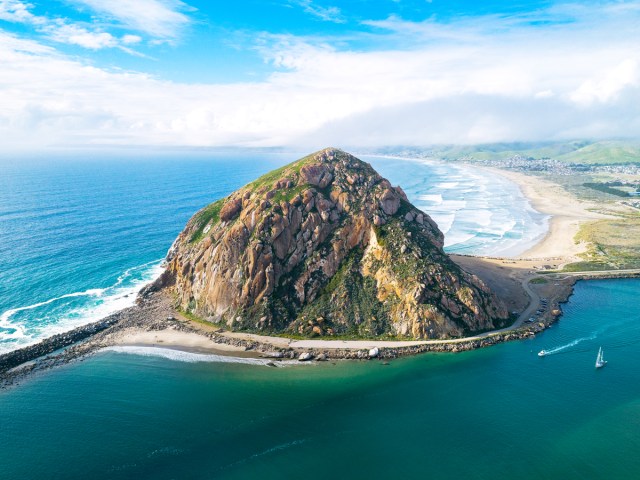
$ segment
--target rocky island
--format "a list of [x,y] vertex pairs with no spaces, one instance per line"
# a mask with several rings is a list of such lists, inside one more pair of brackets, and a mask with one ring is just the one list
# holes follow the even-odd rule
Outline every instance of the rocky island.
[[176,296],[176,306],[184,311],[231,330],[299,335],[307,337],[345,335],[369,338],[382,336],[407,339],[435,339],[454,338],[505,326],[510,319],[507,310],[482,281],[453,262],[443,250],[443,235],[430,217],[412,205],[400,187],[394,187],[368,164],[341,150],[325,149],[271,172],[196,213],[169,251],[166,270],[156,285],[170,287]]
[[[338,149],[325,149],[267,174],[195,213],[169,250],[163,275],[140,292],[135,305],[100,320],[0,356],[0,388],[14,384],[26,375],[80,359],[105,348],[160,347],[236,356],[266,357],[265,363],[275,367],[271,359],[329,359],[393,358],[427,351],[454,352],[486,347],[504,341],[528,338],[550,325],[561,313],[559,304],[567,299],[578,276],[556,277],[556,283],[540,282],[530,286],[538,260],[516,261],[448,255],[443,251],[443,235],[431,218],[411,204],[401,188],[393,186],[366,163]],[[540,305],[542,295],[549,298],[548,307]]]

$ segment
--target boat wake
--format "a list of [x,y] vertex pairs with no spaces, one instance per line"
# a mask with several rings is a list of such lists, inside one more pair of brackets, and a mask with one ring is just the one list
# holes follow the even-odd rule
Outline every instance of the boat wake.
[[[589,336],[576,339],[566,344],[550,349],[544,349],[537,356],[543,356],[563,354],[588,352],[593,350],[593,346],[585,346],[578,348],[573,348],[586,341],[594,340],[601,337],[601,335],[610,330],[619,327],[624,322],[615,322],[597,330]],[[617,340],[611,339],[606,342],[607,349],[612,349],[625,348],[640,343],[640,335],[637,331],[634,335],[628,335],[623,338]],[[640,316],[632,320],[635,322],[640,322]]]
[[587,337],[582,337],[574,340],[564,345],[559,346],[551,349],[546,349],[542,350],[543,354],[538,356],[545,356],[557,354],[562,353],[571,348],[585,341],[597,339],[597,334],[595,331],[591,336]]

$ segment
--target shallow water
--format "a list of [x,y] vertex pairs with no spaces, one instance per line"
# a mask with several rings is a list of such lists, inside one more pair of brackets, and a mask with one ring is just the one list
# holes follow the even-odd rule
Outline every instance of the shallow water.
[[430,161],[412,161],[417,167],[418,175],[407,167],[408,161],[378,157],[364,157],[372,163],[382,175],[391,179],[403,188],[412,202],[431,216],[445,235],[445,250],[451,253],[485,255],[515,256],[524,252],[543,237],[548,227],[548,217],[534,210],[517,185],[503,177],[474,167]]
[[[393,361],[387,367],[376,361],[294,365],[283,368],[241,364],[196,361],[108,352],[26,380],[21,386],[0,393],[0,478],[103,479],[156,478],[160,479],[321,478],[403,478],[635,479],[640,469],[640,381],[640,316],[636,308],[639,279],[579,282],[561,320],[538,337],[459,354],[429,354]],[[538,358],[537,351],[570,344],[578,338],[588,338],[551,356]],[[598,347],[603,346],[608,365],[599,371],[593,368]]]
[[[0,354],[46,337],[98,319],[132,304],[140,287],[159,275],[161,259],[193,213],[209,203],[226,195],[264,173],[304,155],[296,153],[191,153],[180,156],[174,154],[132,157],[131,153],[93,158],[79,157],[0,161]],[[532,212],[514,184],[494,175],[484,176],[463,167],[366,157],[385,176],[404,187],[410,199],[433,215],[445,231],[448,250],[465,253],[484,253],[520,248],[546,228],[543,217]],[[441,203],[424,200],[430,195],[442,197]]]

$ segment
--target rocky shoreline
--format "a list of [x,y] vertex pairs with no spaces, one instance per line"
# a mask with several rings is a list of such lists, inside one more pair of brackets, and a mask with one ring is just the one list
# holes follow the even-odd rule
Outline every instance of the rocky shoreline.
[[[202,325],[181,316],[174,308],[169,293],[165,290],[156,291],[148,287],[140,293],[136,305],[113,314],[99,321],[44,340],[38,343],[0,356],[0,389],[15,384],[29,375],[82,359],[104,348],[116,345],[121,336],[134,329],[152,332],[170,330],[193,333],[204,336],[217,344],[239,347],[252,356],[274,359],[272,365],[277,366],[278,359],[293,359],[321,361],[342,359],[355,360],[375,358],[386,360],[427,352],[447,352],[454,353],[483,348],[504,342],[529,338],[549,327],[559,317],[560,313],[541,318],[537,322],[513,329],[489,334],[485,336],[398,347],[383,347],[372,350],[361,348],[296,348],[253,339],[245,339],[226,335],[224,331],[213,326]],[[571,291],[559,303],[566,301]]]
[[[369,360],[375,358],[383,361],[426,352],[456,353],[487,347],[509,341],[527,339],[546,329],[559,319],[562,313],[561,304],[566,303],[573,292],[573,286],[577,280],[639,277],[637,274],[602,274],[595,273],[582,276],[578,275],[566,279],[568,289],[554,301],[554,313],[541,317],[536,321],[516,328],[474,337],[399,347],[361,348],[298,348],[276,345],[267,341],[260,341],[229,336],[226,332],[213,326],[202,325],[181,316],[175,309],[169,293],[164,289],[145,288],[140,292],[136,305],[115,313],[101,320],[49,338],[30,346],[0,355],[0,389],[15,385],[28,376],[76,361],[80,361],[105,348],[116,345],[121,336],[134,329],[152,332],[171,330],[198,334],[221,346],[228,345],[239,347],[252,356],[272,359],[271,366],[277,366],[278,360],[297,359],[303,361],[346,360]],[[221,355],[234,355],[220,350]]]

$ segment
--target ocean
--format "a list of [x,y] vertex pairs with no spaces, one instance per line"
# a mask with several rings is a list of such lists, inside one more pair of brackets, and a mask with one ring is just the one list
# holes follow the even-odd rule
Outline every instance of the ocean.
[[[193,152],[149,154],[127,152],[92,157],[79,155],[41,159],[1,160],[0,166],[0,354],[98,319],[133,304],[136,292],[161,272],[161,262],[174,239],[197,210],[275,168],[303,156],[299,153],[230,152],[222,153]],[[383,175],[404,188],[410,200],[432,216],[445,234],[445,247],[448,252],[474,254],[518,254],[545,234],[547,218],[533,210],[516,185],[500,176],[457,165],[365,156]]]
[[[281,368],[235,363],[222,363],[193,354],[163,350],[161,356],[109,351],[26,380],[19,386],[0,392],[0,478],[95,479],[242,479],[325,478],[540,479],[637,479],[640,468],[640,384],[638,380],[640,319],[636,306],[640,279],[579,282],[559,322],[533,339],[501,344],[486,349],[455,354],[426,354],[392,361],[388,366],[374,360],[291,365]],[[609,364],[601,370],[593,367],[600,345]],[[536,355],[540,349],[555,351],[544,358]]]

